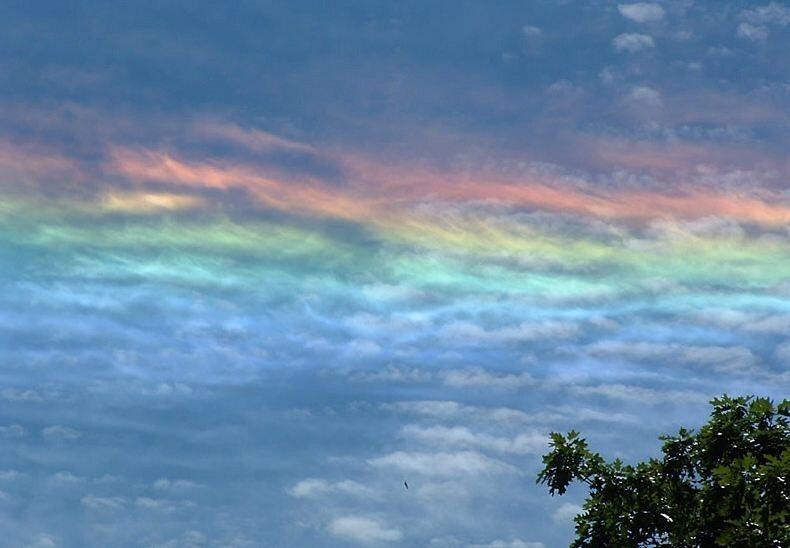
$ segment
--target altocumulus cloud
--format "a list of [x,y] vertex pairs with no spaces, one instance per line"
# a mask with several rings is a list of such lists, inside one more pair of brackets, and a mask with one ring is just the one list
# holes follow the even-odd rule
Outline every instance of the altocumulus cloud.
[[627,97],[631,101],[649,107],[662,107],[663,102],[661,94],[658,90],[645,86],[634,86],[629,92]]
[[18,424],[12,424],[5,426],[0,426],[0,436],[12,438],[20,438],[26,436],[26,431],[24,427]]
[[367,461],[373,466],[379,468],[389,468],[430,476],[449,477],[459,475],[478,474],[519,474],[518,469],[511,465],[500,460],[492,458],[475,451],[445,452],[410,452],[398,451]]
[[567,502],[562,502],[552,513],[552,518],[555,522],[565,524],[572,522],[573,518],[577,515],[583,512],[583,508],[580,505]]
[[588,386],[573,385],[567,388],[573,394],[588,396],[602,396],[610,399],[631,402],[638,402],[644,404],[655,404],[669,402],[680,404],[686,404],[693,403],[702,404],[708,399],[704,394],[688,390],[662,390],[638,386],[615,383],[613,384],[603,384]]
[[762,25],[756,25],[744,22],[738,25],[736,31],[737,37],[755,42],[764,42],[768,39],[769,31],[767,27]]
[[655,47],[654,39],[648,35],[637,33],[624,33],[619,35],[612,40],[612,44],[615,50],[621,52],[635,53],[642,50]]
[[595,357],[605,357],[611,359],[645,362],[655,361],[670,364],[693,366],[700,366],[719,371],[739,372],[744,373],[752,371],[759,364],[759,358],[748,348],[737,346],[704,346],[686,345],[675,343],[659,343],[639,341],[608,341],[604,340],[592,344],[587,347],[588,354]]
[[380,405],[382,409],[405,413],[409,413],[441,419],[478,421],[491,421],[495,423],[531,424],[542,419],[539,415],[526,413],[517,409],[505,407],[484,407],[464,404],[460,402],[444,400],[424,400],[420,401],[404,401]]
[[115,511],[120,510],[126,506],[126,500],[122,497],[104,497],[92,495],[85,495],[81,500],[82,505],[89,509],[99,511]]
[[56,537],[45,533],[40,533],[34,540],[28,544],[24,545],[24,548],[55,548],[58,546],[56,541]]
[[81,432],[73,428],[60,425],[52,425],[42,429],[41,434],[44,439],[51,440],[58,440],[73,441],[78,439],[82,436]]
[[350,515],[335,518],[328,524],[328,531],[333,535],[354,541],[364,544],[368,544],[384,542],[395,542],[399,541],[403,538],[403,534],[401,530],[389,527],[377,519],[369,517],[357,515]]
[[495,540],[489,543],[481,544],[472,544],[468,545],[468,548],[545,548],[545,544],[540,542],[532,542],[516,538],[508,540],[500,539]]
[[769,4],[748,9],[742,11],[739,16],[742,22],[736,27],[736,33],[738,37],[756,42],[764,42],[768,40],[770,33],[769,26],[773,26],[784,27],[790,24],[790,8],[782,4],[775,2]]
[[618,10],[623,16],[638,23],[646,23],[659,21],[663,19],[665,15],[665,10],[661,5],[653,3],[640,3],[630,4],[618,4]]
[[486,433],[473,432],[468,428],[459,426],[455,427],[434,426],[426,427],[415,425],[408,425],[403,427],[401,434],[424,442],[444,446],[476,447],[484,450],[506,454],[517,454],[521,455],[539,453],[547,448],[546,433],[542,432],[521,433],[513,437],[494,436]]
[[317,478],[307,478],[301,480],[291,487],[287,489],[288,494],[296,498],[317,498],[333,494],[341,494],[366,498],[376,498],[376,492],[372,489],[358,482],[351,480],[344,480],[332,482]]
[[440,375],[445,385],[456,388],[490,387],[492,388],[515,389],[524,386],[532,385],[536,382],[529,373],[525,372],[518,373],[500,372],[488,370],[481,367],[469,367],[469,368],[449,370],[441,372]]

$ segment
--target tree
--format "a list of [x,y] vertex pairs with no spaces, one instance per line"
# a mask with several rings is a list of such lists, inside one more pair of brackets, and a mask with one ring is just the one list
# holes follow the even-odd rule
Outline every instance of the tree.
[[776,406],[767,398],[723,396],[711,401],[713,408],[710,419],[698,432],[681,428],[676,436],[661,436],[663,457],[631,466],[617,460],[609,462],[589,450],[586,440],[573,430],[566,435],[552,432],[549,453],[543,457],[544,468],[537,477],[537,483],[548,485],[550,494],[564,494],[570,483],[578,481],[590,487],[581,515],[575,517],[576,535],[572,547],[742,547],[790,547],[790,400],[785,400]]

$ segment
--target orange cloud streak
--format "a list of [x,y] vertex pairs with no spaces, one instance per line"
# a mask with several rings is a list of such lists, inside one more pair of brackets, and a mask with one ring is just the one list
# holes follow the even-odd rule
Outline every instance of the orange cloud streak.
[[390,168],[348,156],[346,161],[350,168],[381,188],[386,188],[389,195],[400,200],[434,198],[448,200],[493,200],[557,211],[590,215],[605,218],[647,220],[655,218],[673,218],[690,219],[711,216],[730,217],[740,221],[779,226],[790,223],[790,204],[781,200],[778,195],[775,204],[754,197],[729,195],[691,188],[671,195],[653,191],[601,190],[587,188],[564,181],[548,182],[537,179],[522,179],[518,181],[503,181],[493,178],[486,180],[466,175],[456,176],[429,170]]
[[116,149],[113,154],[113,169],[132,179],[155,181],[218,189],[243,188],[264,205],[293,213],[305,212],[353,220],[373,220],[393,214],[399,205],[408,205],[427,200],[466,201],[497,201],[555,211],[582,214],[611,219],[696,218],[708,216],[726,216],[742,221],[771,225],[790,224],[790,206],[780,203],[769,203],[752,197],[717,194],[708,191],[690,190],[684,194],[670,195],[649,191],[592,191],[563,182],[554,183],[537,180],[505,181],[481,179],[426,170],[421,171],[392,168],[358,159],[344,158],[343,163],[350,175],[351,184],[341,187],[331,186],[317,181],[295,182],[278,180],[260,175],[260,166],[229,166],[180,160],[161,152]]
[[372,204],[361,199],[342,195],[339,190],[311,181],[302,183],[277,180],[259,175],[254,168],[246,166],[218,166],[214,164],[180,161],[165,153],[149,151],[134,151],[126,149],[117,149],[112,152],[112,169],[132,179],[173,183],[196,187],[224,189],[237,188],[244,189],[266,206],[290,212],[310,212],[339,218],[358,219],[367,217],[370,213]]

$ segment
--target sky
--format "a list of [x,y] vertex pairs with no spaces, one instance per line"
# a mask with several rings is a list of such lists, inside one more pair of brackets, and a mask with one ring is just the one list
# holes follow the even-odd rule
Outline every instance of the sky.
[[39,1],[5,1],[0,8],[0,526],[6,547],[403,547],[549,548],[569,545],[584,490],[553,498],[535,482],[550,431],[579,430],[603,456],[634,462],[659,454],[659,435],[703,424],[712,398],[723,393],[787,397],[790,383],[790,3],[678,0],[630,3],[600,0],[442,1]]

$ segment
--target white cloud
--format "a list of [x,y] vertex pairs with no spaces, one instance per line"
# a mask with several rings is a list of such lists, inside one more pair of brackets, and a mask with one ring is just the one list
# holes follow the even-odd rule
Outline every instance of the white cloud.
[[195,136],[203,138],[223,140],[243,146],[251,150],[260,152],[287,151],[308,154],[315,154],[315,150],[309,145],[288,139],[269,132],[253,128],[245,128],[232,124],[206,119],[194,124],[191,131]]
[[722,57],[727,57],[733,55],[734,53],[733,51],[725,46],[715,46],[709,47],[706,51],[707,55]]
[[750,9],[742,11],[739,17],[746,22],[758,25],[765,24],[773,24],[781,26],[785,26],[790,25],[790,8],[776,2],[772,2],[764,6],[760,6]]
[[620,359],[635,361],[660,361],[668,364],[687,365],[698,365],[720,371],[751,371],[758,363],[758,358],[748,348],[737,346],[690,346],[673,343],[663,343],[620,341],[613,341],[609,340],[592,344],[587,347],[587,353],[592,356],[601,358]]
[[635,53],[644,49],[655,47],[655,42],[651,36],[637,33],[625,33],[619,35],[612,40],[613,47],[616,51],[623,52]]
[[673,240],[686,240],[691,237],[736,239],[744,236],[745,231],[738,221],[730,218],[714,216],[708,216],[688,221],[663,219],[650,222],[649,230],[655,237]]
[[522,386],[534,384],[534,379],[526,372],[517,374],[509,373],[490,372],[478,367],[473,368],[450,370],[444,371],[440,373],[443,379],[445,385],[458,388],[477,387],[486,387],[514,389]]
[[307,478],[298,482],[293,486],[287,490],[288,494],[296,498],[319,498],[319,497],[337,493],[366,498],[371,498],[375,497],[375,492],[368,487],[360,483],[350,480],[345,480],[337,482],[329,482],[325,480],[317,478]]
[[608,86],[613,84],[619,77],[619,75],[615,69],[611,66],[607,66],[602,69],[598,74],[599,79],[603,84]]
[[614,412],[610,409],[604,411],[583,407],[576,405],[568,405],[566,406],[558,407],[557,410],[563,413],[563,417],[566,421],[570,420],[575,423],[585,421],[625,423],[637,423],[641,421],[636,415],[623,413]]
[[732,330],[736,329],[752,333],[772,335],[782,335],[790,332],[790,314],[767,314],[728,309],[706,309],[681,318],[683,320],[707,325],[726,330]]
[[428,544],[429,548],[461,548],[465,544],[460,540],[453,536],[444,536],[442,537],[436,537],[431,539]]
[[430,327],[430,319],[419,314],[393,314],[388,316],[376,315],[366,312],[362,312],[346,317],[343,323],[357,332],[366,333],[383,333],[386,335],[405,333],[410,333]]
[[52,480],[56,483],[62,484],[64,485],[82,483],[83,479],[67,471],[56,472],[52,477]]
[[399,541],[403,538],[403,534],[399,529],[391,528],[387,526],[378,520],[367,517],[350,515],[336,518],[329,524],[328,529],[331,534],[365,544],[369,544],[381,542],[394,542]]
[[398,451],[368,461],[372,466],[382,468],[395,468],[403,472],[407,472],[430,476],[442,476],[447,477],[464,474],[471,474],[475,475],[484,474],[519,473],[516,468],[502,461],[488,457],[475,451],[425,453],[417,452],[404,452]]
[[541,29],[535,26],[529,25],[524,25],[522,28],[522,32],[526,38],[530,39],[539,38],[544,34]]
[[389,366],[383,370],[367,371],[356,371],[351,373],[349,377],[352,381],[371,382],[391,382],[414,383],[423,383],[432,380],[433,376],[430,372],[416,368],[401,368]]
[[118,497],[99,497],[92,495],[87,495],[81,498],[82,505],[93,510],[121,510],[125,505],[125,499]]
[[383,302],[387,303],[402,302],[421,299],[425,296],[422,290],[408,285],[375,284],[361,286],[360,291],[365,298],[375,302]]
[[49,440],[59,440],[72,441],[80,438],[82,434],[78,431],[72,428],[59,425],[52,425],[54,426],[45,427],[41,433],[42,437]]
[[645,86],[633,86],[628,95],[628,99],[634,102],[650,107],[662,107],[663,101],[660,92],[652,88]]
[[192,389],[188,385],[181,383],[159,383],[155,389],[155,395],[168,396],[175,395],[173,396],[189,395],[192,393]]
[[44,401],[42,397],[37,391],[29,389],[25,389],[5,388],[0,393],[0,397],[8,401],[21,402],[39,402]]
[[574,92],[576,88],[571,82],[565,79],[561,79],[553,83],[546,88],[546,93],[554,95],[564,95],[566,96]]
[[451,500],[458,504],[466,503],[470,503],[480,494],[476,490],[479,484],[475,483],[474,485],[469,482],[459,482],[457,478],[451,477],[435,481],[421,478],[418,482],[411,481],[410,490],[424,503],[433,507],[444,505],[446,501]]
[[152,510],[168,512],[175,510],[175,505],[170,501],[166,499],[155,499],[148,497],[137,497],[135,500],[135,506],[148,510]]
[[507,326],[491,330],[486,330],[474,323],[466,321],[457,321],[448,324],[439,331],[439,336],[445,340],[464,344],[493,343],[514,343],[522,341],[527,341],[551,339],[566,339],[573,338],[580,334],[580,326],[574,322],[551,321],[539,322],[525,322],[515,325]]
[[573,386],[569,389],[576,394],[585,395],[598,395],[613,399],[634,402],[642,402],[646,404],[653,404],[666,402],[687,403],[701,403],[709,400],[706,396],[697,392],[681,390],[659,390],[630,385],[616,384],[601,384],[593,386]]
[[657,22],[663,19],[665,15],[665,11],[663,7],[654,3],[646,3],[640,2],[632,4],[622,4],[618,5],[618,9],[622,16],[639,23]]
[[21,425],[17,424],[14,424],[6,426],[0,426],[0,436],[8,438],[18,438],[26,436],[26,430]]
[[504,407],[486,407],[466,405],[454,401],[424,400],[422,401],[406,401],[382,404],[382,409],[425,416],[442,419],[457,419],[461,418],[485,421],[493,421],[500,424],[505,423],[530,423],[543,420],[556,418],[556,415],[548,414],[529,414],[516,409]]
[[786,342],[777,346],[774,352],[774,355],[778,361],[779,365],[786,366],[790,366],[790,342]]
[[505,540],[498,539],[486,544],[475,544],[467,545],[471,548],[545,548],[544,544],[540,542],[531,542],[516,538],[517,539]]
[[581,407],[577,405],[556,406],[538,412],[526,413],[517,409],[502,407],[486,407],[466,405],[453,401],[407,401],[382,404],[381,409],[402,413],[406,413],[450,421],[459,420],[473,421],[481,423],[517,426],[551,423],[571,419],[575,421],[596,421],[629,423],[638,421],[637,417],[621,413],[614,413],[610,410],[602,411]]
[[197,483],[189,480],[161,478],[154,481],[153,484],[154,489],[161,490],[185,490],[200,487]]
[[[163,543],[151,545],[147,548],[196,548],[206,546],[208,542],[208,538],[205,534],[195,530],[187,531],[178,538],[172,539]],[[228,548],[233,548],[245,546],[251,546],[251,544],[240,539],[234,539],[229,544],[223,543],[222,546]]]
[[582,513],[583,509],[580,505],[564,502],[552,514],[552,519],[558,523],[566,523],[571,522],[576,515]]
[[13,481],[21,478],[26,475],[15,470],[0,470],[0,481]]
[[195,530],[191,530],[184,533],[183,538],[184,543],[190,546],[194,544],[205,544],[208,540],[207,536],[203,533],[199,531]]
[[769,35],[769,31],[767,27],[762,25],[752,25],[754,24],[744,22],[739,24],[736,30],[736,35],[740,38],[749,40],[755,42],[765,42]]
[[710,367],[716,370],[723,371],[747,371],[752,369],[758,364],[758,358],[748,349],[743,347],[697,346],[683,348],[680,354],[681,361],[693,365],[697,364]]
[[784,314],[769,314],[758,319],[743,326],[744,331],[749,331],[753,333],[766,333],[776,335],[784,335],[790,332],[790,315]]
[[57,544],[54,537],[48,534],[41,533],[30,543],[25,545],[24,548],[56,548]]
[[547,435],[539,432],[523,433],[513,437],[499,437],[484,433],[474,432],[465,427],[450,427],[440,426],[424,427],[416,425],[407,425],[401,429],[402,435],[417,439],[423,442],[445,446],[475,447],[494,452],[509,454],[537,454],[543,452],[547,445]]
[[353,358],[369,358],[377,355],[381,353],[381,347],[374,341],[366,339],[352,339],[345,347],[344,352],[346,356]]
[[180,508],[191,508],[195,506],[194,502],[190,500],[174,500],[163,498],[154,498],[141,496],[136,498],[134,503],[136,507],[151,511],[164,512],[173,512]]
[[288,493],[292,496],[298,498],[314,498],[325,494],[330,491],[330,484],[324,480],[313,478],[309,478],[300,481],[292,487],[288,489]]

